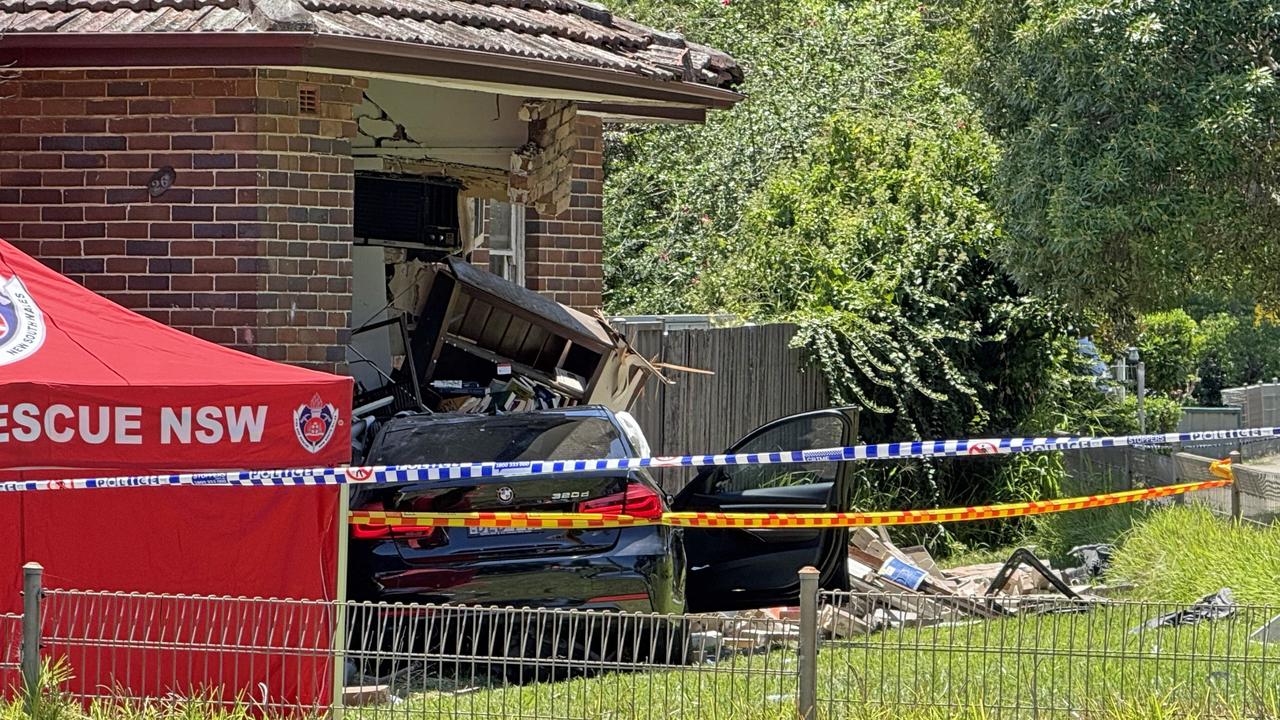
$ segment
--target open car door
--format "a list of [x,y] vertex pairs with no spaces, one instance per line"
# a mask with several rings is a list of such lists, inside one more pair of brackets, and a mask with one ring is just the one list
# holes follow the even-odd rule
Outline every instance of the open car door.
[[[821,585],[826,588],[844,588],[847,584],[848,529],[715,529],[688,528],[683,531],[687,566],[687,603],[690,611],[699,612],[797,604],[799,592],[798,571],[809,564],[821,570]],[[676,511],[779,513],[832,512],[847,511],[850,500],[852,467],[850,462],[818,462],[711,467],[703,470],[671,503]],[[780,419],[760,427],[729,448],[725,453],[762,453],[853,445],[857,434],[857,409],[846,408],[809,412]]]

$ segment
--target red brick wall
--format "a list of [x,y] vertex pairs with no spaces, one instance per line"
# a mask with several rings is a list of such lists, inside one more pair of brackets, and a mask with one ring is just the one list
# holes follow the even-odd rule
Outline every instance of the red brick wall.
[[[360,81],[347,77],[247,68],[25,71],[4,86],[8,97],[0,97],[0,234],[53,268],[124,305],[177,328],[272,359],[330,369],[341,369],[350,308],[350,247],[353,167],[350,152],[353,109],[361,97]],[[168,165],[178,173],[174,186],[159,198],[150,198],[145,185],[156,169]],[[298,107],[298,84],[314,86],[319,96],[319,113],[303,116]]]
[[579,116],[577,123],[578,149],[574,157],[570,209],[553,218],[542,218],[530,207],[526,221],[526,283],[529,288],[540,292],[558,301],[580,309],[591,309],[601,306],[602,274],[602,205],[603,195],[602,124],[598,118]]

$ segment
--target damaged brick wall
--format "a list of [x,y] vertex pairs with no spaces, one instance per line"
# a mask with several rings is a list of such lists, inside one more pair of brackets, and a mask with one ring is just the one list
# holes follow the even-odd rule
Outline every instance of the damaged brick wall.
[[[576,115],[573,150],[569,155],[565,203],[565,209],[553,216],[541,215],[535,205],[526,207],[525,286],[565,304],[588,311],[601,307],[603,274],[602,257],[603,158],[602,122],[597,118]],[[472,263],[488,270],[489,250],[482,245],[469,256]]]
[[[333,370],[342,367],[350,307],[353,107],[360,102],[362,81],[347,77],[250,68],[178,68],[174,69],[23,71],[5,86],[10,97],[0,97],[0,234],[61,273],[138,312],[206,339],[274,359]],[[171,189],[154,198],[146,189],[156,170],[168,166],[177,174]]]
[[555,217],[566,211],[570,205],[572,169],[577,149],[577,107],[570,101],[544,100],[527,102],[521,109],[521,118],[529,123],[529,144],[513,155],[510,185],[510,196],[513,202],[523,203],[534,208],[538,214]]
[[526,220],[526,275],[528,287],[561,302],[587,311],[601,306],[603,275],[602,261],[603,155],[602,123],[599,118],[578,115],[575,119],[575,143],[569,168],[569,190],[564,210],[550,217],[530,206]]

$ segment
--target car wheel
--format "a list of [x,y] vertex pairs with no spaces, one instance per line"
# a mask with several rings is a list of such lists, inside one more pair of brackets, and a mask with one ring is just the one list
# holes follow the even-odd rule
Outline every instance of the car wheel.
[[507,682],[517,683],[561,681],[572,678],[596,675],[601,671],[602,652],[606,649],[599,635],[590,626],[597,625],[594,618],[562,617],[550,621],[527,625],[509,638],[511,652],[507,656],[515,661],[505,664],[502,673]]

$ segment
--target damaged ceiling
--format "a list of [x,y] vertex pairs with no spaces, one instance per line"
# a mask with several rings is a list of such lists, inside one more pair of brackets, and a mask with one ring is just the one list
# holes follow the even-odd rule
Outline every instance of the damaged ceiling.
[[358,170],[446,176],[462,182],[466,196],[529,204],[543,215],[554,217],[568,208],[571,186],[571,166],[578,143],[576,104],[566,101],[530,101],[508,96],[375,79],[369,82],[362,104],[356,109],[357,135],[352,144]]

